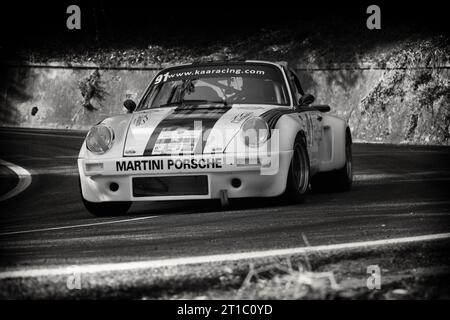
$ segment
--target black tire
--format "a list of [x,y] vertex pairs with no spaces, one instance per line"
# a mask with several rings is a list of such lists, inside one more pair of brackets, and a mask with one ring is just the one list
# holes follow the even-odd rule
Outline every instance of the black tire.
[[346,135],[345,150],[346,158],[345,165],[341,169],[328,172],[320,173],[314,176],[312,180],[312,187],[313,191],[325,191],[340,192],[347,191],[351,190],[353,179],[353,175],[352,146],[351,137],[348,132]]
[[126,214],[130,207],[131,207],[132,203],[131,201],[117,202],[101,202],[97,203],[88,201],[83,197],[81,189],[81,182],[80,185],[80,195],[83,203],[87,211],[93,215],[99,217],[114,216]]
[[292,201],[296,203],[300,203],[304,201],[306,195],[309,190],[310,178],[310,167],[309,158],[306,146],[305,141],[302,135],[297,135],[294,143],[293,150],[294,151],[289,169],[286,185],[286,189],[284,195],[287,200]]
[[99,217],[114,216],[126,214],[130,207],[132,203],[130,202],[104,202],[96,203],[87,201],[83,197],[83,203],[86,209],[92,214]]

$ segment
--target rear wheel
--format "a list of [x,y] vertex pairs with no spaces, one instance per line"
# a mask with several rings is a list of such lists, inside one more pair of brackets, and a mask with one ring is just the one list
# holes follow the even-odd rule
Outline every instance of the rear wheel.
[[348,191],[351,189],[353,180],[353,174],[352,151],[352,147],[351,138],[347,133],[346,138],[346,144],[345,149],[346,161],[344,167],[337,171],[336,176],[335,184],[337,189],[341,191]]
[[309,189],[310,177],[310,168],[309,159],[307,151],[305,142],[302,136],[298,135],[294,143],[293,150],[293,154],[288,174],[285,193],[285,197],[289,200],[299,203],[304,201],[305,196]]
[[352,151],[352,144],[350,135],[347,132],[346,136],[345,149],[345,155],[346,159],[345,164],[341,169],[317,174],[312,180],[312,186],[313,190],[320,191],[348,191],[351,189],[353,180],[353,174]]
[[133,203],[129,201],[117,202],[101,202],[97,203],[88,201],[89,200],[84,199],[81,189],[81,182],[80,184],[80,194],[84,205],[87,211],[88,211],[95,216],[101,217],[110,216],[114,216],[119,215],[126,214]]

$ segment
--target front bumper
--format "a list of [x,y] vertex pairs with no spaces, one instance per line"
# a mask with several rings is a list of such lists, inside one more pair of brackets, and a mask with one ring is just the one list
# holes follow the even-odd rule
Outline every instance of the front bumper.
[[[82,195],[87,201],[94,202],[121,201],[153,201],[199,199],[220,199],[222,190],[226,190],[229,198],[256,197],[270,197],[279,195],[284,192],[286,185],[286,180],[292,155],[292,151],[273,153],[270,157],[262,159],[256,155],[232,156],[224,154],[214,155],[172,156],[150,157],[126,157],[115,159],[100,160],[92,159],[78,159],[78,164]],[[133,197],[132,177],[139,177],[186,176],[189,175],[206,175],[208,179],[208,194],[200,195],[188,195],[137,197]],[[231,184],[232,179],[238,179],[242,182],[239,187],[235,187]],[[111,183],[115,183],[119,186],[118,190],[111,191]]]

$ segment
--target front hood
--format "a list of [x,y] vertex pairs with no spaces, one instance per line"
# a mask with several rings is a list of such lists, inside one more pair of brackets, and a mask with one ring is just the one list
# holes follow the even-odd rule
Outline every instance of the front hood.
[[223,152],[228,144],[239,131],[243,122],[251,116],[258,116],[270,109],[279,106],[263,105],[234,105],[228,108],[221,105],[201,105],[196,106],[168,107],[148,110],[134,113],[130,122],[126,138],[123,155],[128,157],[185,154],[198,154],[219,153]]

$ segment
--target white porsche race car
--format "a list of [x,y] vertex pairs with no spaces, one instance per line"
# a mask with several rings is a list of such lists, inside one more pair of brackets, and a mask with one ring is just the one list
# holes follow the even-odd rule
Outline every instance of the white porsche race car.
[[78,160],[81,193],[84,205],[93,215],[125,214],[134,201],[184,200],[189,199],[218,199],[226,206],[230,198],[283,196],[294,201],[302,201],[311,187],[331,187],[336,190],[350,190],[352,182],[351,132],[345,120],[326,114],[331,108],[325,105],[311,105],[315,97],[304,93],[297,75],[283,64],[259,61],[218,61],[182,65],[164,69],[155,76],[137,105],[131,100],[125,100],[124,105],[128,113],[107,118],[90,130],[81,149]]

